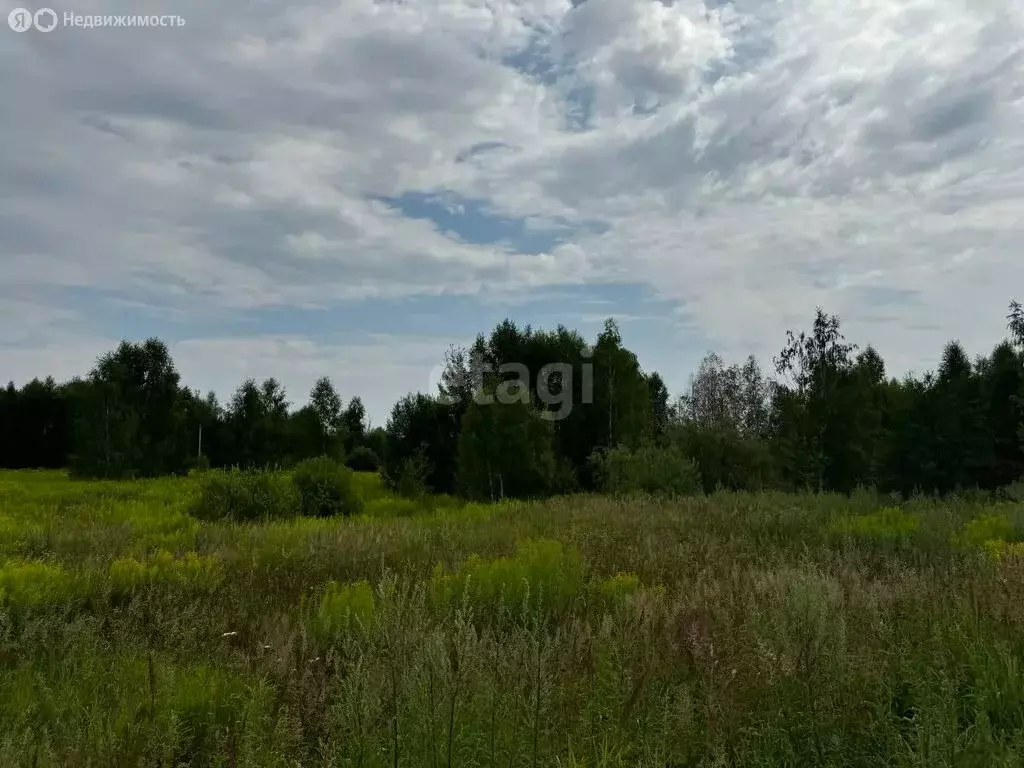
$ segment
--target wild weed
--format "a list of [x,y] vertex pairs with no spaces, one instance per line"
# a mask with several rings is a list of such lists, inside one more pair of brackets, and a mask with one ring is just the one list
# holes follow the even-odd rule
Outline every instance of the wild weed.
[[118,558],[111,563],[108,576],[111,589],[116,593],[128,593],[142,587],[161,585],[183,589],[211,589],[221,581],[223,574],[218,558],[211,556],[199,556],[193,552],[188,552],[182,557],[177,557],[164,549],[155,553],[149,560],[141,561],[131,557]]
[[440,563],[436,566],[430,581],[430,592],[436,605],[455,607],[465,603],[482,612],[501,610],[520,617],[564,606],[580,591],[583,583],[583,569],[580,552],[557,541],[537,539],[518,542],[514,556],[485,559],[473,554],[454,571],[449,572]]
[[723,493],[685,498],[575,496],[534,503],[396,505],[375,475],[354,475],[353,484],[368,501],[364,513],[352,517],[201,520],[186,513],[201,496],[204,477],[117,483],[73,483],[59,473],[0,473],[0,542],[0,766],[116,765],[331,766],[563,765],[620,767],[814,765],[854,766],[1015,765],[1024,744],[1024,563],[1021,505],[998,500],[914,498],[895,507],[867,491],[852,496]]
[[921,520],[920,515],[906,511],[898,507],[886,507],[875,512],[863,515],[839,517],[832,522],[831,530],[835,533],[881,541],[904,539],[913,535],[919,530]]
[[64,602],[79,596],[88,591],[88,585],[79,577],[59,565],[37,561],[11,560],[0,566],[0,605],[23,606],[36,606]]
[[321,599],[315,619],[315,630],[320,637],[329,638],[337,633],[369,628],[374,617],[375,605],[373,589],[367,581],[363,580],[354,583],[342,584],[333,581],[329,583]]
[[1002,543],[1015,540],[1017,536],[1017,531],[1012,521],[1006,515],[992,514],[985,514],[967,522],[960,533],[954,536],[953,542],[958,545],[966,547],[985,547],[992,542],[997,546]]

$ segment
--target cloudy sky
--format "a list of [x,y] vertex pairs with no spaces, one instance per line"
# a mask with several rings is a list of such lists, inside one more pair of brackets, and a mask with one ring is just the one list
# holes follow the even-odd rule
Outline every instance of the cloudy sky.
[[[289,0],[76,1],[52,9],[76,14],[177,13],[183,27],[0,31],[0,379],[84,373],[117,339],[157,335],[169,341],[186,384],[226,395],[245,377],[278,376],[298,403],[319,374],[332,375],[343,395],[360,394],[378,424],[399,394],[430,388],[444,351],[507,316],[547,328],[562,322],[593,336],[606,316],[615,316],[646,369],[660,369],[676,392],[709,348],[730,359],[756,352],[765,362],[783,344],[785,329],[809,326],[816,305],[841,315],[850,340],[877,345],[893,374],[933,368],[944,341],[957,336],[976,354],[1001,338],[1008,299],[1024,296],[1024,14],[1022,0],[585,0]],[[17,6],[40,6],[0,0],[4,17]]]

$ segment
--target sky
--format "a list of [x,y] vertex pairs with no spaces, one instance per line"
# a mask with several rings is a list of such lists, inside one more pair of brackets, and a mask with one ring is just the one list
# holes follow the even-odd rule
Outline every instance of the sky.
[[[445,350],[508,318],[540,328],[566,324],[594,339],[606,317],[617,317],[625,343],[678,394],[709,349],[732,361],[755,353],[768,368],[788,330],[810,327],[816,306],[841,316],[848,340],[879,349],[892,376],[935,368],[944,342],[957,337],[972,354],[987,353],[1004,335],[1008,300],[1024,297],[1024,7],[1022,0],[676,0],[344,0],[123,2],[76,0],[74,6],[50,5],[59,14],[176,14],[183,26],[29,29],[0,28],[0,380],[50,375],[60,380],[83,373],[119,340],[158,336],[169,343],[184,384],[227,397],[244,378],[277,376],[300,406],[317,376],[330,375],[345,399],[359,394],[376,425],[404,392],[433,390]],[[41,6],[0,0],[1,13]]]

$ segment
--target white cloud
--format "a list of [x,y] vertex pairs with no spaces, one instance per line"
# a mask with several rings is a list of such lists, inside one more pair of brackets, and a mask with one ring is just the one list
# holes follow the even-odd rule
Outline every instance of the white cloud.
[[602,122],[620,120],[637,109],[648,111],[684,97],[692,97],[700,88],[710,69],[733,54],[730,32],[734,32],[739,20],[731,5],[709,10],[703,3],[687,2],[670,5],[657,2],[623,2],[619,0],[589,0],[567,16],[562,39],[565,54],[574,66],[576,76],[595,87],[597,112]]
[[261,380],[273,376],[286,385],[289,399],[295,408],[306,404],[314,380],[328,374],[346,403],[354,394],[359,396],[375,424],[381,427],[393,404],[408,392],[436,391],[436,380],[432,379],[434,369],[450,345],[465,339],[376,335],[367,339],[315,342],[302,337],[286,336],[227,337],[184,340],[170,347],[184,383],[203,391],[214,390],[226,402],[236,387],[247,378]]
[[[406,393],[436,391],[438,376],[437,365],[450,345],[470,339],[422,336],[377,335],[316,341],[292,335],[218,336],[183,340],[168,344],[183,384],[204,393],[213,389],[225,406],[236,388],[249,377],[259,381],[272,376],[284,384],[293,407],[305,405],[315,379],[327,374],[345,401],[358,394],[374,424],[382,427],[393,404]],[[23,347],[0,335],[0,387],[10,379],[23,384],[35,376],[53,375],[60,382],[88,373],[100,356],[116,346],[119,340],[78,334],[66,328],[50,335],[48,343]],[[0,307],[0,318],[6,317],[7,308],[23,312],[26,307]]]
[[[0,156],[0,300],[21,318],[59,310],[49,288],[104,289],[165,310],[231,315],[261,307],[324,306],[354,298],[449,293],[500,294],[589,281],[641,282],[678,304],[680,314],[725,353],[774,352],[785,328],[806,325],[816,304],[843,315],[851,338],[876,342],[893,369],[928,367],[945,339],[958,335],[978,353],[997,339],[1007,301],[1023,284],[1024,67],[1024,10],[1015,0],[889,2],[632,0],[466,0],[304,2],[281,7],[228,2],[176,5],[187,25],[168,29],[68,29],[3,37],[0,58],[11,106],[0,114],[4,151]],[[503,245],[466,243],[378,201],[409,191],[479,199],[500,215],[568,226],[567,242],[539,253],[514,254]],[[75,13],[122,13],[111,0],[82,1]],[[277,345],[257,360],[294,360],[299,352]],[[210,354],[201,361],[227,378],[228,362]],[[59,331],[36,323],[39,334],[62,350]],[[7,345],[3,361],[41,359]],[[3,343],[25,347],[27,337],[7,330]],[[336,354],[313,341],[303,354]]]

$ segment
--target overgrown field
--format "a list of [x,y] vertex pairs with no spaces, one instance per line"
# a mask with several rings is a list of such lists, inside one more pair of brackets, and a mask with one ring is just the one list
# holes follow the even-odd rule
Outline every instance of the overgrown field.
[[1024,761],[1024,548],[1024,506],[968,500],[893,502],[872,496],[723,495],[670,502],[574,497],[528,504],[420,506],[387,496],[373,475],[357,476],[366,512],[350,519],[301,518],[265,523],[208,523],[192,518],[196,478],[125,483],[72,483],[56,472],[0,473],[0,765],[449,766],[774,766],[778,765],[1011,766]]

